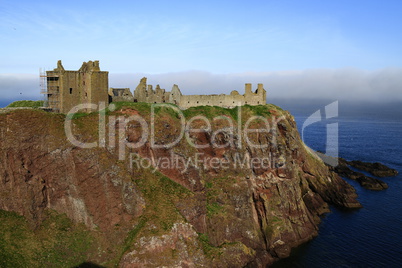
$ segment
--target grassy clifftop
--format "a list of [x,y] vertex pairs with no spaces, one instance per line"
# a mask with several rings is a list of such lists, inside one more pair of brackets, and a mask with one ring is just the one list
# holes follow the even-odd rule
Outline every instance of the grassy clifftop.
[[8,108],[14,108],[23,107],[36,108],[43,107],[44,103],[44,101],[40,101],[24,100],[20,100],[22,101],[17,101],[13,102],[7,106],[5,107]]

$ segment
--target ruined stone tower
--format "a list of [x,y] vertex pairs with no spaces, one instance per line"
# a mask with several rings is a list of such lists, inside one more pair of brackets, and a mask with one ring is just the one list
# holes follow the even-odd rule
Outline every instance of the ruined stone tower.
[[48,108],[56,112],[67,113],[75,106],[79,104],[88,103],[98,104],[100,102],[108,103],[108,71],[100,71],[99,61],[92,61],[84,62],[78,71],[65,70],[60,60],[59,60],[56,68],[52,71],[46,71],[47,87],[46,93],[48,102]]

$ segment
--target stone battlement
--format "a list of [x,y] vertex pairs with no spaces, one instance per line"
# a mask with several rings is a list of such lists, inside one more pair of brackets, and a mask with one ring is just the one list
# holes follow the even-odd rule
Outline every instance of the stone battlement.
[[258,105],[266,104],[266,92],[262,84],[258,84],[256,91],[252,93],[252,85],[249,83],[245,84],[245,92],[242,96],[235,90],[230,93],[230,95],[223,94],[203,95],[183,95],[177,85],[173,85],[171,92],[164,89],[157,85],[154,90],[152,85],[147,85],[147,78],[143,77],[132,95],[130,89],[118,89],[110,88],[109,93],[113,101],[127,101],[151,103],[170,103],[178,105],[181,109],[185,109],[196,106],[217,106],[229,108],[245,105]]
[[167,91],[156,84],[155,90],[152,85],[147,85],[147,78],[143,77],[133,93],[127,88],[108,88],[108,71],[100,71],[99,61],[92,61],[84,62],[78,71],[65,70],[60,60],[59,60],[55,69],[51,71],[47,71],[45,76],[41,76],[46,79],[46,88],[42,94],[46,94],[48,106],[47,109],[58,112],[67,113],[74,107],[80,104],[89,103],[97,103],[102,102],[106,103],[123,101],[128,102],[167,103],[171,103],[176,105],[183,109],[196,106],[219,106],[228,108],[245,105],[255,105],[266,104],[266,92],[262,84],[258,84],[257,88],[253,93],[251,84],[245,84],[245,91],[242,96],[236,89],[228,95],[223,94],[203,95],[183,95],[177,85],[173,85],[172,90]]

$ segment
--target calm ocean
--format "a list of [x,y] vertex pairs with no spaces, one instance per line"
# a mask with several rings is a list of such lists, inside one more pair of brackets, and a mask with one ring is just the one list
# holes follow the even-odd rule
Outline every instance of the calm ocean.
[[10,102],[6,100],[1,100],[0,98],[0,108],[6,107]]
[[[339,155],[349,160],[360,160],[370,162],[381,162],[399,171],[399,176],[382,179],[389,185],[389,189],[379,192],[362,189],[355,181],[345,179],[356,188],[360,201],[364,207],[358,210],[346,211],[331,207],[332,211],[324,216],[321,223],[318,237],[296,249],[292,251],[292,256],[277,263],[273,267],[396,267],[402,267],[402,119],[401,115],[402,105],[398,104],[392,106],[361,106],[354,109],[340,103],[339,110],[339,117],[326,121],[318,122],[307,127],[304,132],[304,142],[315,150],[325,151],[327,124],[337,122],[339,127]],[[300,132],[304,121],[308,116],[303,109],[293,108],[293,112]],[[281,105],[292,111],[292,106]]]

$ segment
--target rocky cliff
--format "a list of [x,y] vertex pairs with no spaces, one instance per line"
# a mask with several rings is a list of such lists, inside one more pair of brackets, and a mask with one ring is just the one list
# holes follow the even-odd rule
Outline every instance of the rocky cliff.
[[[35,244],[35,251],[21,246],[19,255],[6,255],[11,260],[25,254],[24,261],[31,264],[66,263],[62,256],[77,254],[67,265],[73,266],[83,262],[91,262],[106,266],[137,267],[175,266],[188,267],[263,267],[289,255],[292,248],[316,236],[321,215],[328,211],[328,204],[349,208],[360,207],[353,188],[325,166],[323,162],[301,142],[293,117],[274,105],[246,106],[239,110],[214,107],[199,107],[187,109],[181,117],[173,110],[165,107],[157,108],[153,114],[150,105],[141,104],[119,105],[115,111],[108,111],[104,119],[97,113],[77,116],[70,121],[74,138],[82,143],[97,142],[92,149],[68,142],[65,131],[66,116],[34,110],[18,110],[0,115],[0,210],[14,212],[24,217],[3,222],[3,224],[26,224],[25,235],[19,238],[22,242],[46,240]],[[71,232],[84,232],[88,239],[79,243],[82,247],[71,249],[76,243],[66,243],[65,237],[71,238]],[[0,241],[4,243],[14,236],[13,229],[4,227],[8,232],[0,233]],[[71,222],[64,229],[54,217],[64,217]],[[182,138],[178,139],[184,127],[183,117],[188,125]],[[238,131],[240,127],[254,129],[248,133]],[[44,235],[45,228],[59,230]],[[51,250],[58,258],[48,259]],[[99,138],[105,121],[105,135]],[[269,131],[256,130],[269,125]],[[146,138],[144,129],[152,130]],[[12,217],[3,213],[1,219]],[[34,258],[39,253],[43,258]]]

